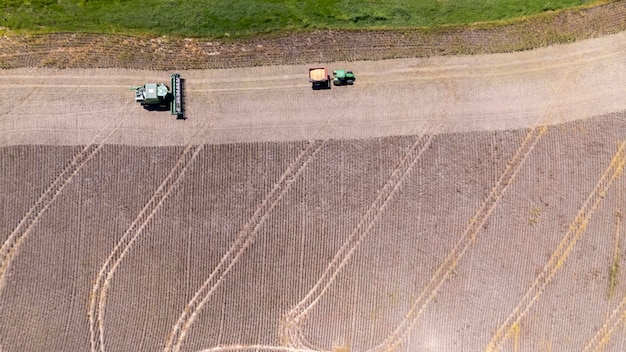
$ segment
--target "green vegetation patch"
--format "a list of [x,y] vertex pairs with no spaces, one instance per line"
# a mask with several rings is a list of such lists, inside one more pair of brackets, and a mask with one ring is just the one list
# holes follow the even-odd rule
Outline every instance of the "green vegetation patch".
[[505,20],[555,10],[604,2],[599,0],[383,0],[169,0],[0,0],[1,28],[21,32],[55,32],[59,31],[161,35],[214,38],[251,36],[255,34],[313,29],[410,28]]

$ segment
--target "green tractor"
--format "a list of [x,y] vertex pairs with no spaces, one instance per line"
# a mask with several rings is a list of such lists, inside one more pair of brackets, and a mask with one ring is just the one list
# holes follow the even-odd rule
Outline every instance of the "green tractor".
[[337,86],[344,85],[352,85],[356,79],[355,76],[353,72],[349,70],[336,70],[332,72],[334,77],[333,80],[333,84]]
[[162,110],[164,111],[169,109],[172,115],[177,115],[177,119],[184,119],[182,104],[182,80],[179,74],[176,73],[171,75],[171,91],[165,83],[147,83],[143,86],[129,88],[135,91],[135,101],[141,104],[146,110]]

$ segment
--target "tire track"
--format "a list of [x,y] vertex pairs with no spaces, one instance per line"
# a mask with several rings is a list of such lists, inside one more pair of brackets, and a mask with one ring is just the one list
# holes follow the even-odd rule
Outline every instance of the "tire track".
[[113,275],[140,235],[164,202],[178,184],[204,147],[204,144],[198,143],[203,135],[207,133],[212,124],[212,120],[201,122],[197,128],[197,132],[193,135],[168,173],[122,236],[106,260],[95,279],[89,299],[89,307],[87,312],[89,323],[91,352],[99,351],[104,352],[105,348],[104,339],[104,318],[106,306],[106,298]]
[[35,88],[29,91],[26,95],[22,97],[17,99],[11,104],[1,113],[0,112],[0,117],[7,115],[11,115],[15,108],[21,105],[24,105],[28,103],[38,96],[42,88],[40,87],[33,87]]
[[547,263],[517,306],[493,336],[485,350],[487,352],[499,351],[505,340],[512,335],[522,319],[533,305],[540,297],[547,285],[565,262],[579,239],[585,231],[591,217],[612,184],[621,174],[626,163],[626,142],[622,142],[610,163],[591,193],[578,211],[576,216],[569,226],[568,230]]
[[[531,130],[498,182],[485,202],[478,212],[471,220],[470,225],[463,236],[469,239],[461,251],[457,249],[463,243],[463,239],[457,243],[456,247],[435,275],[429,284],[432,288],[427,287],[428,295],[422,294],[414,304],[412,308],[400,325],[382,344],[372,350],[377,351],[386,351],[395,349],[414,324],[421,312],[433,297],[445,279],[456,266],[463,254],[475,240],[476,235],[491,213],[505,190],[518,172],[520,166],[547,130],[546,126],[540,126]],[[318,283],[302,302],[289,313],[283,328],[283,338],[289,346],[302,348],[307,346],[301,342],[304,340],[300,326],[303,319],[328,287],[345,262],[338,264],[339,266],[332,276],[328,274],[330,268],[335,264],[335,258]],[[325,276],[329,277],[329,282],[325,286],[321,286]],[[306,300],[310,301],[306,308],[301,308]],[[443,271],[443,275],[438,281],[436,275]],[[316,296],[312,295],[313,290],[321,290]],[[451,264],[448,269],[444,271],[446,264]],[[346,256],[351,256],[354,247]],[[346,249],[342,246],[340,253]],[[299,313],[295,313],[298,309],[302,309]],[[358,245],[358,240],[353,246]]]
[[83,166],[101,150],[105,143],[119,128],[128,115],[127,113],[118,122],[102,139],[101,135],[109,128],[108,124],[94,136],[90,143],[77,153],[72,158],[66,166],[39,197],[35,203],[24,216],[2,245],[0,249],[0,291],[3,287],[6,273],[9,266],[21,244],[30,232],[33,227],[41,218],[51,205],[56,198],[78,173]]
[[88,316],[90,325],[91,347],[92,352],[105,350],[104,339],[104,318],[106,306],[106,297],[111,281],[116,270],[144,229],[179,182],[198,155],[203,150],[204,145],[189,144],[183,151],[172,168],[125,232],[112,251],[96,277],[90,296]]
[[406,177],[423,154],[429,147],[435,136],[434,134],[424,135],[417,138],[393,171],[384,186],[379,191],[376,198],[362,217],[359,222],[346,241],[335,255],[317,282],[300,302],[287,313],[281,325],[281,335],[283,341],[289,348],[304,349],[314,349],[305,342],[302,331],[302,323],[313,308],[321,298],[350,259],[386,208],[388,203],[398,191]]
[[[597,331],[593,338],[588,342],[583,351],[586,352],[592,351],[596,352],[603,351],[610,340],[613,333],[626,318],[626,297],[625,295],[620,303],[606,319],[601,329]],[[620,249],[619,243],[622,227],[621,199],[621,187],[616,186],[617,200],[617,206],[615,224],[614,249],[611,267],[609,277],[609,301],[612,297],[617,283],[617,277],[619,273]]]
[[[286,313],[280,325],[281,333],[281,343],[291,348],[296,348],[321,351],[306,340],[302,330],[302,326],[306,318],[312,309],[326,291],[357,249],[360,243],[373,226],[384,210],[387,202],[391,200],[406,176],[420,157],[429,147],[436,134],[426,132],[419,136],[407,151],[402,159],[390,174],[385,185],[379,191],[375,199],[361,219],[347,240],[335,255],[318,281],[314,286],[296,306]],[[449,94],[441,104],[441,110],[437,117],[445,116],[448,106],[453,98],[456,98],[456,86],[450,82],[443,82]],[[442,122],[438,128],[430,126],[429,130],[440,130]],[[418,152],[409,163],[408,161],[414,152]]]
[[[613,58],[622,55],[626,52],[624,49],[602,50],[595,47],[584,47],[579,42],[580,50],[565,50],[552,56],[540,55],[535,56],[520,52],[521,59],[512,61],[482,62],[472,62],[472,67],[480,71],[480,77],[488,77],[507,76],[518,74],[553,72],[560,69],[573,67],[591,62]],[[420,80],[446,80],[462,78],[467,78],[466,64],[451,63],[447,65],[435,65],[422,67],[409,64],[395,67],[381,67],[374,70],[378,74],[386,77],[400,73],[405,76],[413,75]],[[236,83],[251,84],[264,82],[291,81],[302,79],[302,73],[286,73],[284,69],[252,78],[241,76],[225,78],[221,76],[211,76],[209,81],[217,85]],[[21,69],[11,69],[10,73],[2,77],[7,81],[7,85],[14,87],[60,86],[75,86],[67,83],[49,82],[49,75],[41,74],[42,69],[35,73],[23,74],[13,73]],[[84,83],[94,87],[114,87],[125,88],[134,83],[128,83],[124,85],[112,85],[110,80],[139,81],[145,79],[143,75],[124,75],[107,73],[107,77],[97,76],[95,80],[101,80],[101,84],[94,84],[94,75],[75,74],[65,74],[59,75],[64,81],[88,79],[90,83]],[[388,81],[380,82],[372,74],[359,79],[367,79],[367,84],[384,83]],[[392,60],[410,60],[408,57]],[[192,90],[195,91],[216,91],[212,89],[206,90]],[[14,83],[17,81],[23,81],[29,83]],[[306,86],[309,84],[295,84],[299,86]],[[36,80],[40,83],[30,83]],[[547,50],[543,47],[542,52]]]
[[311,141],[308,145],[288,167],[266,196],[262,202],[256,209],[252,216],[246,223],[238,234],[233,244],[214,269],[208,278],[188,303],[168,336],[164,350],[165,352],[179,351],[191,326],[204,306],[232,268],[238,261],[245,251],[253,242],[258,232],[273,210],[280,202],[285,194],[299,177],[318,152],[327,144],[328,139],[321,141]]
[[618,306],[607,318],[601,328],[587,344],[583,351],[586,352],[599,352],[603,351],[610,340],[614,331],[618,329],[623,324],[626,317],[626,295],[624,297]]
[[[297,348],[277,346],[265,345],[227,345],[223,346],[219,346],[201,350],[198,352],[214,352],[237,351],[256,351],[261,350],[265,351],[288,352],[318,352],[320,351],[304,348]],[[344,352],[349,352],[348,350]]]
[[[416,323],[422,313],[437,294],[440,288],[450,275],[455,270],[465,253],[475,241],[481,229],[495,209],[507,189],[512,183],[519,170],[536,145],[548,131],[552,118],[548,113],[559,105],[556,94],[541,115],[537,124],[530,130],[496,182],[490,193],[475,214],[469,220],[469,224],[444,261],[437,269],[422,292],[414,302],[408,312],[391,334],[380,344],[370,350],[377,352],[393,351],[398,348]],[[573,84],[571,77],[572,72],[567,72],[556,86],[554,91],[563,94],[566,87],[565,83]]]
[[618,284],[619,270],[620,254],[620,238],[622,227],[622,219],[623,215],[621,211],[621,188],[618,183],[616,187],[617,199],[617,209],[614,214],[615,218],[614,226],[615,224],[614,239],[613,254],[609,272],[609,284],[608,295],[609,301],[613,296],[616,288]]
[[524,162],[539,141],[548,130],[547,126],[539,126],[530,130],[513,157],[508,163],[504,171],[481,206],[470,220],[469,224],[462,235],[444,261],[438,268],[420,295],[414,302],[405,317],[391,334],[379,345],[372,349],[372,351],[391,351],[399,347],[401,343],[415,324],[423,311],[437,294],[441,286],[455,269],[465,253],[475,241],[478,234],[492,213],[519,171]]

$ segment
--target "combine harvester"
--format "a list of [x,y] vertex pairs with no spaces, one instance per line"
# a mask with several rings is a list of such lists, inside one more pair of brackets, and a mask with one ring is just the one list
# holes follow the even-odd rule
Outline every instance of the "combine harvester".
[[182,79],[180,78],[180,74],[176,73],[171,75],[171,91],[165,83],[146,83],[144,86],[134,87],[130,89],[135,91],[135,101],[140,103],[146,110],[170,110],[172,115],[176,115],[178,119],[184,119],[184,112],[182,103],[183,91]]

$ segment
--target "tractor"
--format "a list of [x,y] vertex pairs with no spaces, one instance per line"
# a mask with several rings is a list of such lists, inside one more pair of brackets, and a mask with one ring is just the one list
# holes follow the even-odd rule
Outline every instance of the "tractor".
[[344,85],[352,85],[356,79],[355,76],[353,72],[349,70],[345,70],[341,69],[342,70],[337,70],[333,71],[333,84],[337,86]]
[[146,110],[162,110],[164,111],[169,109],[172,115],[176,115],[178,119],[184,119],[182,103],[183,89],[182,80],[179,73],[173,73],[170,78],[171,89],[164,83],[147,83],[143,86],[129,88],[135,91],[135,101],[141,104]]

